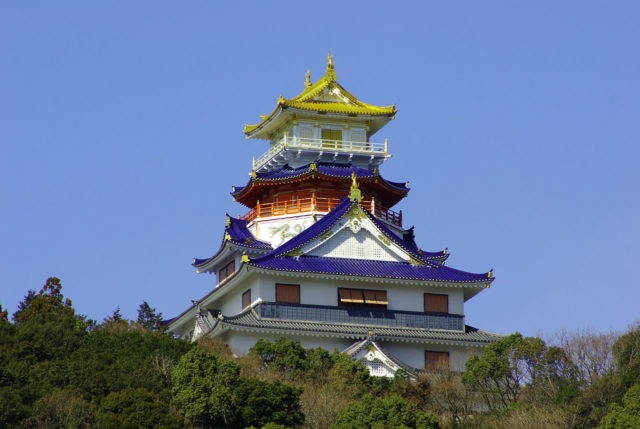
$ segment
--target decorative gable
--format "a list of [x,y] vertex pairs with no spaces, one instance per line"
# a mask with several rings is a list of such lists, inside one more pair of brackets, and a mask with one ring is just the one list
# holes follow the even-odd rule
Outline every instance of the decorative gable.
[[365,229],[360,229],[355,233],[349,228],[344,228],[314,249],[306,254],[315,256],[375,260],[398,262],[403,262],[402,258],[390,251],[389,246],[382,242],[380,238],[375,237],[371,232]]
[[341,258],[372,260],[394,262],[408,262],[414,259],[385,235],[367,216],[359,205],[353,205],[349,211],[324,234],[312,240],[301,248],[295,255],[302,255]]

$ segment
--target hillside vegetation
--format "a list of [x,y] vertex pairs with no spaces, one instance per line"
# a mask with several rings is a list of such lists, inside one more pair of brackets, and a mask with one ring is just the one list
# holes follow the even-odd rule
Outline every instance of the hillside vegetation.
[[12,317],[0,307],[0,428],[241,428],[272,429],[293,428],[378,429],[387,428],[598,429],[640,428],[640,330],[637,326],[623,335],[582,332],[562,332],[547,340],[514,334],[489,346],[481,356],[471,358],[463,374],[445,372],[422,373],[414,381],[401,373],[393,379],[370,377],[366,368],[344,354],[320,349],[306,349],[284,337],[275,342],[260,340],[247,356],[235,358],[224,344],[207,338],[193,345],[164,333],[160,315],[145,301],[139,306],[137,321],[123,320],[119,310],[98,323],[76,313],[71,301],[63,296],[60,280],[52,276],[39,292],[29,291]]

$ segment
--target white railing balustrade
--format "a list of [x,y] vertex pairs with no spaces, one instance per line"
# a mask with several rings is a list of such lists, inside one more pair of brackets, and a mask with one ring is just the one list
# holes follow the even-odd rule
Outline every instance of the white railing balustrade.
[[366,142],[358,141],[336,140],[308,138],[294,137],[284,137],[276,143],[272,145],[270,149],[258,159],[254,159],[253,164],[253,169],[258,170],[278,153],[286,148],[306,150],[311,150],[354,153],[381,155],[383,156],[388,154],[388,143],[386,139],[383,143]]

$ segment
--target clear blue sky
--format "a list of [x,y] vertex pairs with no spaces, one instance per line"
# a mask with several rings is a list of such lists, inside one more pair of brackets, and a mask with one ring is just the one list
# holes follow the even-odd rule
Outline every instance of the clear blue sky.
[[502,333],[520,331],[529,335],[565,328],[623,329],[639,317],[640,285],[637,276],[640,257],[640,108],[639,3],[630,1],[454,2],[168,2],[2,2],[0,8],[0,303],[12,311],[29,288],[38,289],[48,276],[58,276],[79,312],[100,320],[119,306],[131,318],[143,299],[171,318],[214,287],[214,277],[194,274],[191,259],[213,255],[220,243],[225,211],[236,215],[246,211],[229,197],[230,186],[246,184],[251,158],[266,151],[267,142],[244,140],[243,123],[254,123],[272,109],[279,94],[290,97],[302,90],[306,68],[317,78],[323,73],[327,52],[333,52],[341,84],[368,103],[399,106],[397,118],[374,137],[377,141],[388,137],[393,157],[381,170],[389,180],[411,182],[412,192],[400,205],[408,225],[415,224],[418,243],[428,250],[451,249],[450,266],[474,272],[496,269],[494,285],[466,304],[467,324]]

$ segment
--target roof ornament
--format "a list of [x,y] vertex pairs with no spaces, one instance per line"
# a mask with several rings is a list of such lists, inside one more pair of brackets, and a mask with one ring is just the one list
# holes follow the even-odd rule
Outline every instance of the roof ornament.
[[493,278],[493,269],[491,269],[488,273],[488,278]]
[[231,224],[231,218],[227,213],[226,215],[226,219],[225,223],[228,228]]
[[318,171],[317,164],[314,162],[312,162],[309,166],[309,171]]
[[252,170],[250,174],[251,178],[254,179],[257,177],[257,174],[255,170]]
[[247,253],[245,252],[242,253],[241,262],[246,263],[250,262],[250,259]]
[[307,70],[305,76],[305,87],[309,87],[312,86],[311,78],[311,74],[310,70]]
[[330,69],[334,69],[333,53],[328,53],[327,67],[328,71]]
[[352,179],[351,187],[350,188],[350,192],[348,196],[351,201],[357,202],[361,202],[362,200],[362,194],[360,189],[359,188],[356,178],[356,174],[357,173],[353,172],[351,177]]

